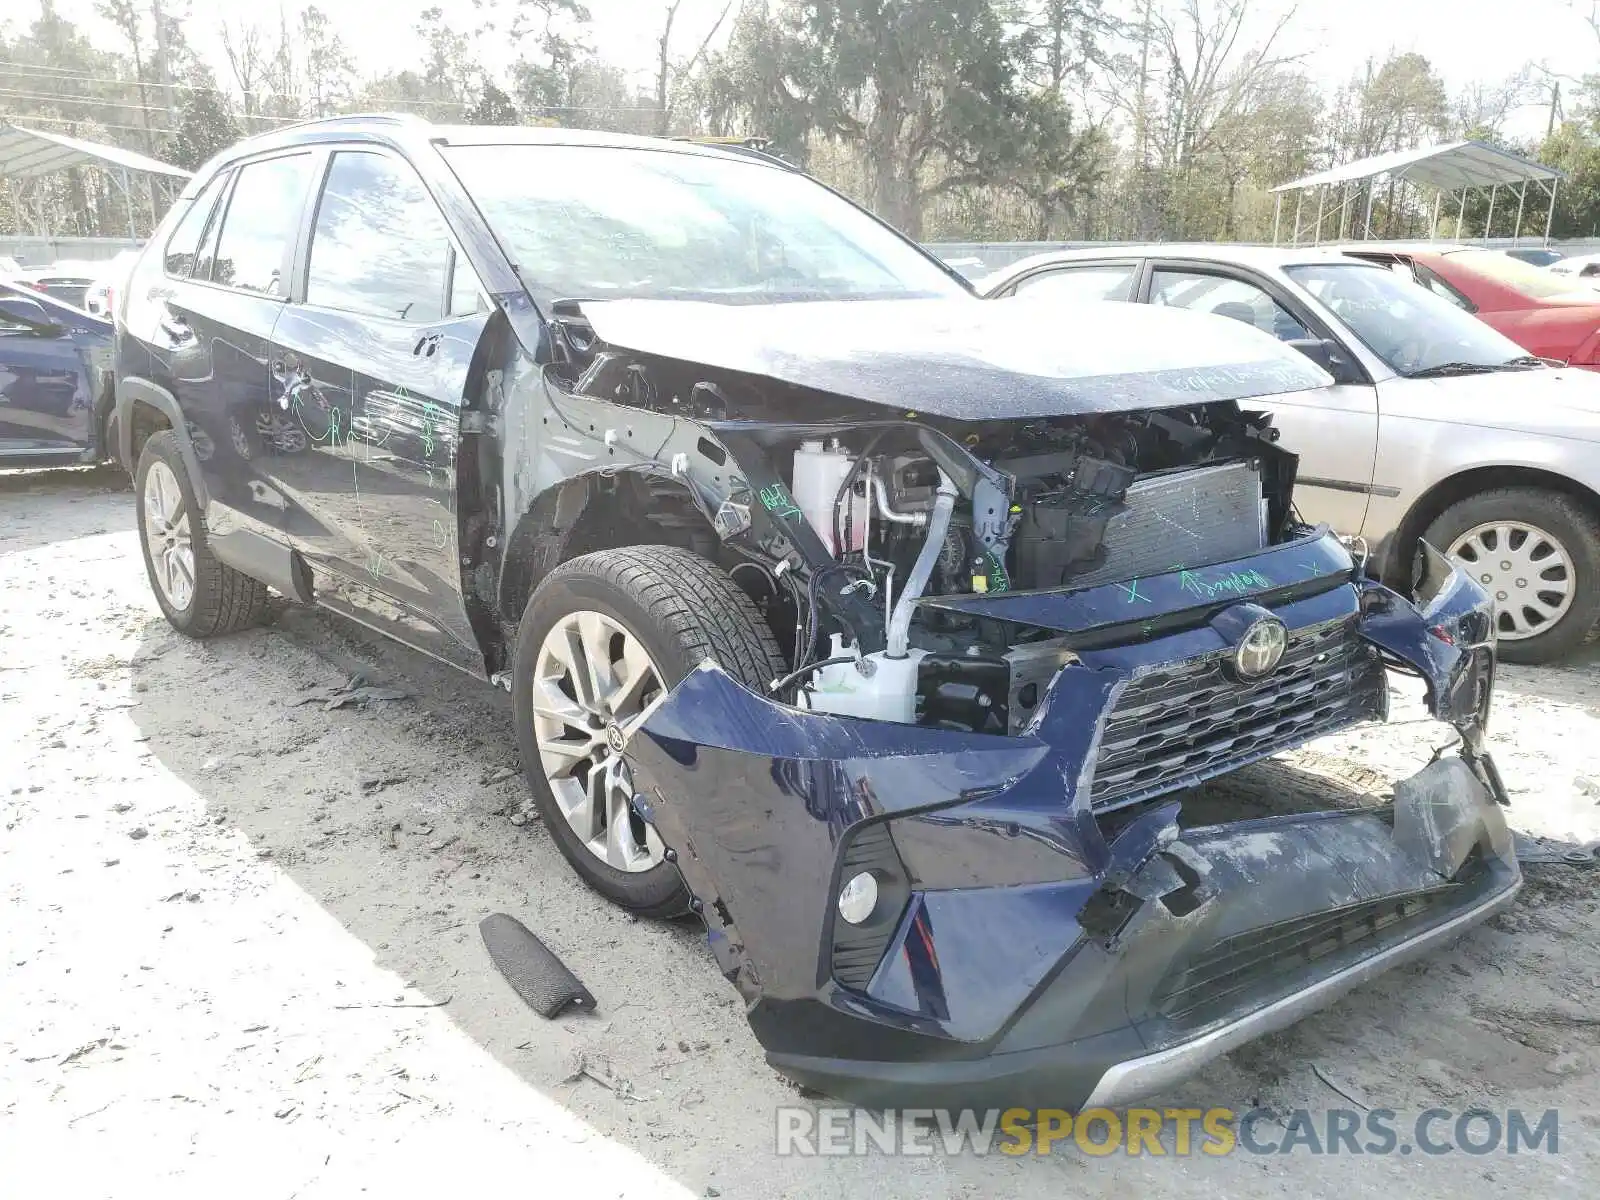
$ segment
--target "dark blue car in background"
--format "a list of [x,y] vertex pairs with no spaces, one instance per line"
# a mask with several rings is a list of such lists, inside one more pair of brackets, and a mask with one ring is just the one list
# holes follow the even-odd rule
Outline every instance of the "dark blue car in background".
[[105,432],[113,397],[110,379],[113,324],[42,294],[0,283],[0,467],[36,467],[98,462],[111,456]]

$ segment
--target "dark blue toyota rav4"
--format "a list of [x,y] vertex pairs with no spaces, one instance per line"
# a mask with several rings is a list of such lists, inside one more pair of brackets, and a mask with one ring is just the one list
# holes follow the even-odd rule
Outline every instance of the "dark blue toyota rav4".
[[[1237,322],[1127,305],[1057,308],[981,301],[943,265],[817,181],[757,152],[554,130],[441,127],[375,116],[310,123],[241,143],[198,173],[138,264],[117,315],[116,429],[136,477],[138,526],[156,599],[174,627],[197,638],[241,629],[263,617],[270,592],[335,610],[510,689],[523,762],[545,824],[574,868],[603,896],[644,915],[697,911],[773,1065],[799,1081],[866,1103],[1073,1105],[1138,1096],[1484,919],[1510,900],[1521,879],[1500,808],[1507,797],[1482,740],[1495,667],[1490,601],[1476,585],[1421,543],[1404,595],[1364,576],[1364,549],[1299,520],[1291,500],[1297,460],[1251,403],[1327,385],[1312,361]],[[1326,734],[1386,718],[1390,670],[1421,676],[1430,710],[1459,747],[1377,795],[1245,806],[1208,781]]]

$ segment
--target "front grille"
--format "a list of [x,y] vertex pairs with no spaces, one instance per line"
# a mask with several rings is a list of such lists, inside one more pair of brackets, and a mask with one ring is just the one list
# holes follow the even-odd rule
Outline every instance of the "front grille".
[[1253,929],[1217,941],[1158,986],[1153,1000],[1157,1013],[1177,1023],[1196,1023],[1227,1011],[1250,993],[1277,987],[1319,959],[1376,937],[1381,931],[1399,932],[1404,924],[1420,925],[1447,905],[1463,885],[1455,882],[1428,889],[1354,904]]
[[1091,792],[1092,809],[1106,812],[1221,774],[1321,735],[1383,715],[1386,698],[1385,674],[1378,651],[1359,638],[1354,617],[1294,631],[1277,670],[1255,684],[1236,681],[1224,669],[1231,650],[1144,673],[1126,685],[1102,732]]

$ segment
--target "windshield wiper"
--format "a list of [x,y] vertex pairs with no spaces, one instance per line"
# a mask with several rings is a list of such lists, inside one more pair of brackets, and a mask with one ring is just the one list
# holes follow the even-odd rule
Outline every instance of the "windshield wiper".
[[1552,366],[1551,360],[1531,354],[1516,357],[1508,360],[1501,364],[1499,369],[1529,369]]
[[1500,368],[1492,364],[1474,363],[1459,361],[1451,361],[1403,373],[1406,378],[1418,379],[1435,378],[1494,372]]

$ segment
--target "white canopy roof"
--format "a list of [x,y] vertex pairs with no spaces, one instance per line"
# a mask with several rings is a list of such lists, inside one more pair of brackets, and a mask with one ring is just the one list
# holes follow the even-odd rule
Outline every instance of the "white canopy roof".
[[1552,180],[1565,178],[1564,172],[1479,141],[1460,141],[1370,157],[1331,168],[1276,187],[1272,191],[1280,193],[1329,184],[1346,183],[1387,174],[1445,192],[1520,183],[1532,180]]
[[0,177],[26,178],[40,176],[74,166],[85,165],[116,168],[178,178],[190,178],[191,172],[126,149],[85,141],[59,134],[27,129],[10,123],[0,124]]

